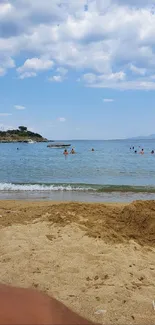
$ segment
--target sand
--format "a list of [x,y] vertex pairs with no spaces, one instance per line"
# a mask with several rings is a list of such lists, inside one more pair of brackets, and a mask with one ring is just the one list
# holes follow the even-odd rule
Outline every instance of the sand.
[[137,202],[130,204],[92,204],[37,202],[0,201],[0,282],[23,287],[33,287],[57,298],[79,314],[93,321],[103,324],[155,324],[155,312],[152,306],[152,302],[155,298],[155,201]]

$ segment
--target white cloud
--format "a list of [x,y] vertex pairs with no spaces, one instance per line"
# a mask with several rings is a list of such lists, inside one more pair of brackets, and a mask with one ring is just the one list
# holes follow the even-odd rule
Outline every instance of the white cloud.
[[19,79],[22,79],[36,77],[37,75],[37,73],[35,72],[25,72],[21,74],[20,73]]
[[17,105],[13,106],[16,108],[14,109],[21,110],[25,110],[27,108],[25,106]]
[[106,98],[105,99],[104,97],[103,102],[111,103],[109,102],[114,102],[114,99]]
[[129,81],[117,83],[118,82],[108,83],[110,84],[106,83],[103,82],[90,85],[90,87],[99,88],[120,89],[118,90],[155,90],[155,82],[152,82],[148,80],[137,80],[135,81]]
[[99,84],[104,83],[108,85],[109,85],[113,82],[120,82],[126,79],[126,74],[122,71],[120,71],[116,73],[104,74],[100,75],[94,74],[84,74],[83,76],[83,80],[88,84]]
[[48,79],[50,82],[59,82],[57,83],[62,82],[64,81],[64,77],[60,75],[56,75],[51,77]]
[[58,83],[62,82],[67,79],[66,74],[67,76],[68,71],[69,70],[63,67],[60,67],[56,69],[56,71],[58,74],[53,76],[47,79],[52,82],[58,82]]
[[[80,74],[80,80],[83,81],[82,74],[87,75],[85,82],[91,85],[116,88],[127,87],[143,87],[139,85],[146,85],[153,88],[151,76],[155,74],[155,10],[153,7],[155,0],[80,0],[76,0],[72,1],[68,0],[32,0],[10,0],[4,1],[0,0],[0,76],[5,75],[8,69],[16,67],[14,62],[20,55],[29,57],[22,66],[17,69],[18,74],[20,79],[35,77],[41,72],[51,70],[55,64],[55,72],[50,81],[57,82],[61,82],[65,80],[68,72],[71,69]],[[87,3],[87,11],[84,11],[84,7]],[[117,77],[121,71],[122,76]],[[103,77],[98,78],[98,74]]]
[[11,116],[13,114],[9,113],[0,113],[0,116],[3,117]]
[[125,77],[127,76],[125,75],[121,72],[109,75],[85,74],[82,79],[87,87],[102,88],[112,89],[129,90],[155,90],[155,82],[153,82],[154,76],[137,78],[138,79],[134,80]]
[[133,73],[144,76],[146,74],[147,70],[144,68],[139,68],[135,66],[132,64],[130,65],[130,69]]
[[53,61],[49,60],[46,60],[37,58],[33,58],[31,59],[27,59],[22,67],[20,67],[17,69],[19,73],[24,72],[28,70],[40,71],[43,70],[48,70],[52,68],[54,64]]
[[57,119],[59,120],[57,121],[62,122],[66,122],[66,118],[62,117],[61,117]]
[[29,77],[35,77],[39,71],[44,71],[52,69],[54,62],[51,60],[41,59],[37,58],[33,58],[31,59],[27,59],[24,64],[24,65],[18,68],[17,71],[20,75],[20,77],[21,79]]
[[4,76],[7,72],[7,69],[14,68],[15,66],[14,60],[13,59],[6,56],[0,53],[0,76]]
[[1,4],[0,2],[0,13],[1,17],[2,17],[7,14],[9,13],[7,12],[10,12],[12,8],[12,5],[10,3],[6,3],[4,2],[3,4],[3,0]]

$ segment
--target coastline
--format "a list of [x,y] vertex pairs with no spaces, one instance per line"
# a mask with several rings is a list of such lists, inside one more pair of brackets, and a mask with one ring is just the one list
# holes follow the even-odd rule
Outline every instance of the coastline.
[[129,204],[119,203],[107,204],[89,203],[37,202],[18,201],[0,201],[0,240],[1,244],[0,277],[1,282],[24,287],[32,287],[52,295],[83,316],[97,322],[107,324],[140,324],[145,323],[154,324],[154,313],[151,302],[154,298],[155,254],[154,242],[155,234],[155,201],[140,201]]
[[99,192],[68,190],[49,190],[44,191],[38,190],[22,190],[0,190],[0,200],[12,200],[12,201],[16,200],[23,201],[21,200],[28,201],[40,201],[45,202],[43,201],[54,202],[71,202],[96,203],[106,203],[110,202],[115,203],[131,203],[132,201],[141,200],[145,201],[146,200],[155,200],[155,193],[127,192]]
[[36,183],[38,182],[27,183],[9,182],[11,183],[3,182],[0,185],[0,200],[16,200],[39,201],[63,201],[68,202],[72,201],[79,202],[92,202],[96,203],[117,202],[130,202],[138,200],[155,200],[155,186],[151,185],[150,186],[140,185],[129,185],[121,184],[123,185],[107,184],[99,184],[77,183],[47,183]]
[[43,139],[39,139],[39,140],[35,138],[33,140],[33,138],[31,139],[24,139],[18,140],[20,139],[16,140],[0,140],[0,144],[14,144],[23,143],[27,143],[27,144],[31,142],[29,141],[34,141],[36,143],[45,143],[54,142],[51,140]]

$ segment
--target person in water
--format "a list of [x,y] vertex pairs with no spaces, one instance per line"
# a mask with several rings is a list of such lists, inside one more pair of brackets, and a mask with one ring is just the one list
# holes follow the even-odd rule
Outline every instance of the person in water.
[[93,147],[92,150],[93,153],[95,151]]
[[153,151],[152,149],[151,154],[154,154],[154,150]]
[[71,153],[70,151],[71,154],[75,154],[75,151],[72,147]]
[[68,155],[68,153],[67,149],[65,149],[63,154],[66,156]]
[[137,153],[137,150],[133,151],[136,153]]
[[143,156],[144,152],[144,150],[143,148],[140,152],[140,154],[142,154]]

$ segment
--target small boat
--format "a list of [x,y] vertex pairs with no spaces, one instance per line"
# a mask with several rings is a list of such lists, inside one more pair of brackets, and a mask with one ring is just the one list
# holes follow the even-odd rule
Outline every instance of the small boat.
[[55,149],[53,148],[57,149],[60,148],[58,149],[63,149],[67,147],[70,147],[71,145],[71,144],[57,143],[53,143],[46,146],[49,148],[51,148]]

